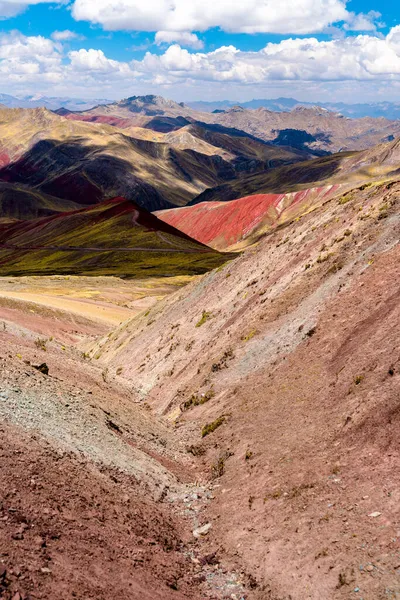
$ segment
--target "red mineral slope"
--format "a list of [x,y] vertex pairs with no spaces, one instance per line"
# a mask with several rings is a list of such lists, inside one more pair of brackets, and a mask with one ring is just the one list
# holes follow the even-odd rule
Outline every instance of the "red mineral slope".
[[131,120],[122,118],[112,115],[96,115],[71,112],[63,115],[66,119],[80,121],[95,123],[107,124],[115,127],[122,128],[126,128],[132,125]]
[[7,152],[3,150],[0,150],[0,168],[4,167],[8,165],[10,161],[10,158]]
[[204,202],[186,207],[156,212],[160,219],[180,230],[200,242],[220,250],[237,248],[246,246],[257,240],[267,228],[274,226],[303,214],[340,192],[340,185],[332,185],[283,194],[260,194],[248,196],[228,202]]

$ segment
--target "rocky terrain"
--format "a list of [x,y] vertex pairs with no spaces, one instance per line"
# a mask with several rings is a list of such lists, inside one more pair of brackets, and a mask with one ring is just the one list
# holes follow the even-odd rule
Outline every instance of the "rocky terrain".
[[131,382],[133,397],[174,422],[179,435],[186,438],[197,461],[218,486],[210,511],[215,523],[209,537],[222,544],[229,555],[239,559],[254,576],[254,591],[249,597],[292,599],[349,598],[356,594],[368,600],[399,597],[398,485],[399,447],[396,432],[398,427],[399,351],[399,183],[394,181],[362,189],[355,189],[281,225],[227,266],[209,273],[130,322],[125,323],[93,347],[92,354],[120,381]]
[[400,128],[400,123],[382,118],[367,117],[360,119],[352,119],[339,113],[335,113],[319,107],[307,107],[299,106],[288,112],[277,112],[262,108],[252,110],[234,107],[222,113],[216,114],[214,118],[216,122],[228,127],[234,126],[267,141],[302,148],[307,148],[311,151],[334,152],[349,150],[362,150],[385,141],[389,141],[399,136]]

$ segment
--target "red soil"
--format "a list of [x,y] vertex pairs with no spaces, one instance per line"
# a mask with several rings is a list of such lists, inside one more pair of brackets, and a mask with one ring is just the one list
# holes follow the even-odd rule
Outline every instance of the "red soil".
[[292,212],[294,207],[316,203],[331,196],[338,190],[339,185],[308,189],[294,193],[282,194],[261,194],[248,196],[229,202],[205,202],[186,207],[156,212],[159,218],[179,229],[198,241],[219,249],[224,249],[234,245],[248,237],[263,226],[276,224],[281,217]]
[[114,116],[98,115],[85,115],[79,114],[72,113],[65,115],[65,119],[89,122],[107,124],[117,127],[122,128],[131,127],[132,123],[129,119],[125,119]]
[[[161,307],[124,325],[113,339],[102,339],[100,363],[111,370],[121,367],[142,398],[158,413],[175,419],[180,436],[188,435],[205,473],[218,481],[209,515],[214,527],[208,536],[241,562],[258,583],[250,599],[265,600],[380,600],[400,598],[399,430],[400,422],[399,282],[400,278],[399,215],[400,181],[352,191],[346,203],[333,199],[276,230],[220,270],[213,271],[167,299]],[[203,437],[204,425],[221,425]]]
[[0,152],[0,168],[7,166],[10,162],[10,158],[7,152],[3,151],[4,152]]
[[[132,480],[117,473],[111,477],[97,473],[89,463],[75,458],[72,453],[61,453],[17,428],[2,424],[0,440],[0,480],[2,492],[0,506],[0,554],[4,557],[0,564],[0,596],[6,600],[20,598],[72,598],[105,600],[109,598],[155,600],[196,598],[196,587],[193,581],[188,581],[191,567],[178,552],[180,541],[170,518],[162,518],[163,507],[154,508],[154,503],[145,499]],[[178,579],[181,591],[173,590]]]

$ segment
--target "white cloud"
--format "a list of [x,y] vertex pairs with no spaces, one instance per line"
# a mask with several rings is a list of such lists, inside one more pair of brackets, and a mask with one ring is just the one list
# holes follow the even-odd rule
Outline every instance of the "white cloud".
[[127,63],[117,61],[109,59],[105,56],[102,50],[89,49],[89,50],[81,49],[78,51],[72,51],[68,54],[70,61],[69,70],[91,74],[110,74],[115,73],[123,75],[129,74],[131,70]]
[[[377,27],[377,20],[381,17],[381,13],[374,11],[370,11],[366,14],[360,14],[350,13],[346,23],[344,25],[344,30],[359,31],[375,31]],[[378,23],[378,26],[382,26],[382,23]]]
[[327,89],[333,90],[339,86],[346,90],[346,97],[351,96],[352,90],[364,88],[369,94],[391,84],[393,95],[400,84],[400,25],[391,29],[386,38],[375,35],[359,35],[319,42],[315,37],[286,39],[278,43],[270,43],[257,52],[242,51],[232,46],[221,47],[211,52],[191,52],[177,44],[170,45],[161,55],[147,52],[142,60],[120,61],[107,57],[101,49],[80,49],[64,55],[62,43],[39,36],[25,36],[18,32],[0,35],[0,76],[4,92],[27,93],[48,91],[98,96],[99,88],[104,95],[118,97],[135,93],[168,93],[167,88],[173,86],[174,96],[203,95],[206,81],[208,91],[228,97],[248,88],[250,96],[265,92],[270,96],[274,88],[284,95],[294,95],[295,90],[303,92],[301,99],[312,89],[315,98],[321,97]]
[[204,43],[200,40],[196,34],[188,32],[160,31],[155,34],[155,43],[158,45],[166,44],[177,43],[185,47],[189,47],[193,49],[201,49],[204,47]]
[[31,85],[34,89],[37,83],[47,84],[56,82],[62,79],[62,58],[60,53],[61,49],[60,44],[41,36],[34,36],[28,37],[24,36],[18,32],[13,32],[9,34],[4,34],[0,36],[0,76],[3,82],[7,83],[11,90],[22,83]]
[[61,31],[55,31],[51,34],[51,38],[56,41],[60,42],[64,42],[74,40],[80,40],[85,39],[80,35],[72,31],[68,30],[63,30]]
[[390,79],[397,78],[400,74],[400,26],[393,29],[386,38],[368,35],[362,35],[327,41],[319,41],[315,38],[299,39],[287,39],[277,43],[270,43],[263,49],[257,52],[243,52],[232,46],[222,47],[210,53],[191,53],[176,44],[169,47],[162,56],[147,53],[142,61],[134,61],[135,69],[141,72],[143,76],[158,77],[158,81],[171,84],[180,80],[195,80],[259,84],[271,81],[329,81]]
[[[7,19],[16,16],[24,11],[29,5],[33,5],[41,3],[54,3],[56,0],[0,0],[0,20]],[[58,4],[64,3],[67,0],[59,0]]]
[[[262,32],[289,34],[303,34],[321,32],[334,23],[348,22],[348,26],[357,21],[357,15],[346,10],[346,0],[278,0],[213,0],[139,0],[75,0],[72,9],[72,13],[75,19],[88,21],[95,24],[99,24],[107,30],[120,30],[185,32],[202,31],[216,27],[229,32],[257,33]],[[366,30],[372,29],[373,14],[362,16]],[[363,24],[359,21],[356,25],[357,30]]]

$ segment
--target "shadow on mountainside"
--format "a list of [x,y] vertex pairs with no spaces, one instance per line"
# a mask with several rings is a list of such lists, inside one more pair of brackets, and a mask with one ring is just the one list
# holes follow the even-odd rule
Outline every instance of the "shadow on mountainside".
[[204,191],[188,204],[191,205],[206,201],[229,201],[252,194],[285,193],[303,189],[307,186],[325,185],[329,184],[332,177],[338,173],[343,159],[354,153],[341,153],[316,159],[275,168],[264,173],[255,174],[244,177],[238,182],[227,183]]
[[224,159],[218,154],[206,154],[190,149],[180,149],[161,143],[137,139],[118,134],[109,143],[102,145],[93,143],[86,138],[74,137],[64,141],[48,139],[38,141],[16,161],[0,169],[0,181],[23,186],[27,190],[44,194],[84,206],[88,206],[119,195],[150,211],[165,209],[185,204],[205,189],[241,178],[250,173],[262,173],[267,169],[288,163],[284,160],[262,160],[245,153],[230,161]]
[[187,119],[184,117],[169,117],[160,115],[153,118],[146,124],[144,126],[145,129],[150,129],[150,130],[162,133],[169,133],[178,130],[183,127],[191,123],[192,121]]
[[77,137],[64,142],[48,139],[39,141],[19,159],[0,170],[0,180],[11,183],[19,183],[50,195],[86,206],[95,204],[109,197],[122,196],[135,202],[150,211],[173,206],[158,190],[134,174],[135,167],[131,162],[104,152],[105,146],[87,145],[84,139]]
[[289,146],[314,154],[316,157],[321,156],[327,156],[331,154],[330,152],[319,148],[310,147],[309,144],[321,142],[327,144],[331,144],[331,134],[323,132],[313,135],[306,131],[297,129],[288,128],[286,129],[272,131],[278,135],[270,142],[273,144],[279,146]]

